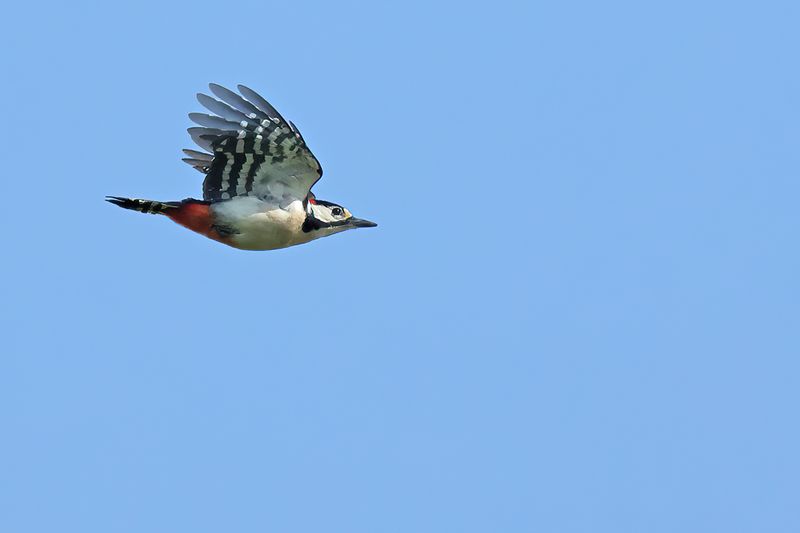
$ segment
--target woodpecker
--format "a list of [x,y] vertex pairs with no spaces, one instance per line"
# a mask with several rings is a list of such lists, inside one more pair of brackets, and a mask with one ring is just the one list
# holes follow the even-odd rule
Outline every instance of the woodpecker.
[[210,91],[218,98],[199,93],[196,99],[213,114],[190,113],[189,118],[200,126],[188,128],[189,135],[203,151],[185,149],[183,161],[205,175],[202,200],[190,198],[180,201],[165,202],[110,196],[106,200],[123,208],[150,214],[164,215],[180,225],[226,245],[243,250],[272,250],[300,244],[355,228],[374,227],[375,223],[355,217],[343,206],[316,198],[311,189],[323,174],[320,164],[293,123],[284,119],[264,98],[246,86],[238,85],[239,94],[216,84],[209,84]]

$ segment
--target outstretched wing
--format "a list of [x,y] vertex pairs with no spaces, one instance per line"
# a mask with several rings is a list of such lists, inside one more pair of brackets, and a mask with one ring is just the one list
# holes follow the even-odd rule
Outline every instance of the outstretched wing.
[[322,168],[294,124],[285,120],[264,98],[242,84],[238,86],[241,95],[215,84],[209,84],[210,90],[219,100],[203,94],[197,94],[198,101],[214,114],[190,113],[189,118],[200,126],[187,129],[189,134],[198,145],[211,153],[183,150],[188,157],[183,160],[206,175],[203,185],[203,199],[211,201],[224,200],[239,196],[253,196],[282,203],[305,199],[311,188],[322,175]]

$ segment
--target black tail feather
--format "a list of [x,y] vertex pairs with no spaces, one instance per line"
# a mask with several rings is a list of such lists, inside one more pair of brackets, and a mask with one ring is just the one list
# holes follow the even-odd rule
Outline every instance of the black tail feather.
[[180,207],[181,202],[161,202],[148,200],[127,198],[112,196],[107,196],[106,201],[123,208],[133,210],[144,213],[153,214],[163,214],[168,210]]

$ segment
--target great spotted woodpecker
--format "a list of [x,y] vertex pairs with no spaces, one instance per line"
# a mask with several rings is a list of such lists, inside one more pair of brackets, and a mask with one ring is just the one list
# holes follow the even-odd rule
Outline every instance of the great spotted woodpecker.
[[351,229],[377,226],[372,222],[356,218],[345,208],[333,203],[316,199],[310,188],[322,177],[322,168],[294,124],[285,120],[266,100],[249,88],[239,84],[239,95],[217,84],[209,84],[210,90],[219,100],[203,94],[197,94],[198,101],[214,114],[190,113],[189,118],[200,126],[187,129],[191,137],[204,151],[182,150],[187,156],[184,161],[205,175],[203,186],[203,200],[190,199],[172,202],[165,202],[109,196],[107,201],[124,208],[146,213],[165,215],[173,221],[207,237],[233,247],[246,250],[270,250],[296,245]]

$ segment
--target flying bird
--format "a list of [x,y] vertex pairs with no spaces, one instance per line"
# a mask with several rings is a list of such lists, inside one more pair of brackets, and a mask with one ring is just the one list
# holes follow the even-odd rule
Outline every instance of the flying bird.
[[164,215],[180,225],[221,243],[243,250],[271,250],[300,244],[355,228],[374,227],[375,223],[354,217],[348,209],[335,203],[317,199],[310,190],[323,174],[320,164],[293,123],[284,119],[263,97],[247,87],[238,85],[240,95],[217,84],[209,84],[210,90],[217,98],[202,94],[197,95],[197,100],[213,114],[190,113],[189,118],[200,126],[187,129],[191,137],[203,151],[185,149],[184,161],[205,175],[202,200],[190,198],[180,201],[165,202],[110,196],[105,200],[124,208],[150,214]]

